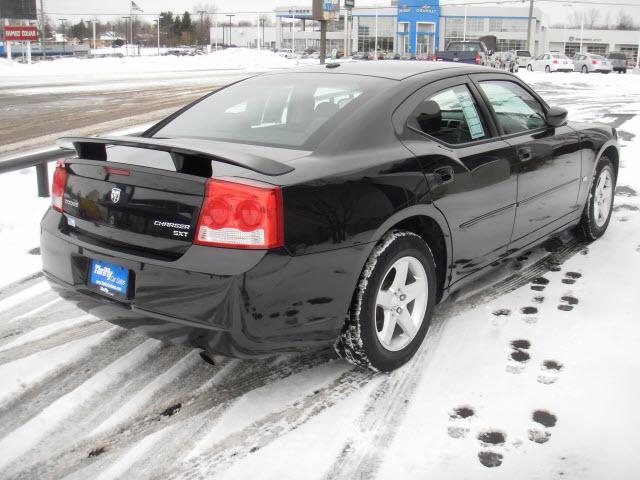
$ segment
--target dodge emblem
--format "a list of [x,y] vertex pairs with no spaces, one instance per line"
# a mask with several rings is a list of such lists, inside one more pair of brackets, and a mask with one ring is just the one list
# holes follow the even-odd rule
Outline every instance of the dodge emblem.
[[112,202],[114,203],[118,203],[120,199],[121,193],[121,189],[115,187],[113,188],[112,188],[110,197]]

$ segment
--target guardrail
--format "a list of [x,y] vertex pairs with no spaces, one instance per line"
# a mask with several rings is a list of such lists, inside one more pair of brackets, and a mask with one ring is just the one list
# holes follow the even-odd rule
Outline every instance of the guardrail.
[[57,147],[46,150],[33,153],[29,153],[21,156],[10,157],[0,160],[0,174],[21,170],[26,168],[35,167],[38,192],[38,197],[49,197],[50,195],[48,172],[48,165],[50,162],[73,154],[74,150],[61,149]]
[[[0,158],[0,174],[16,171],[32,167],[36,167],[36,177],[38,193],[38,197],[50,197],[50,192],[48,170],[48,164],[60,158],[64,158],[75,154],[75,150],[60,148],[56,146],[45,150],[41,150],[20,155],[9,156],[5,158]],[[133,133],[127,133],[128,136],[139,136],[143,131],[136,131]]]

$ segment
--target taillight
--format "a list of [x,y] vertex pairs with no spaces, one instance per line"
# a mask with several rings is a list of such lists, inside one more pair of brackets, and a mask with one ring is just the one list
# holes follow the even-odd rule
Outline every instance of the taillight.
[[284,237],[282,193],[280,188],[258,183],[239,183],[214,179],[207,180],[205,195],[196,231],[194,243],[199,245],[251,249],[267,249],[281,247],[284,243]]
[[554,64],[558,64],[558,60],[553,60],[552,63]]
[[595,65],[597,65],[598,62],[596,60],[592,60],[592,64]]
[[67,171],[63,160],[58,160],[53,177],[51,197],[52,197],[52,207],[56,210],[62,212],[63,210],[63,198],[67,177]]
[[475,63],[479,65],[480,63],[481,65],[481,58],[479,54],[477,54],[475,58]]

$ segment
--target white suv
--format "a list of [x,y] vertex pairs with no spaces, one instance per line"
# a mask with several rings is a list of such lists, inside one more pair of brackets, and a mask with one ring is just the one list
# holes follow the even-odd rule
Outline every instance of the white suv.
[[532,58],[531,53],[527,50],[516,50],[514,51],[513,51],[518,67],[525,68],[527,67],[530,62]]

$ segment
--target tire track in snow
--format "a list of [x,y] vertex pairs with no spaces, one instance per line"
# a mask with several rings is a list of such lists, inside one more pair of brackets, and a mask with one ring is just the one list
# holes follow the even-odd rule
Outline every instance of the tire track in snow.
[[100,320],[91,315],[87,314],[81,316],[59,321],[40,327],[34,329],[21,335],[17,336],[11,341],[0,347],[0,352],[16,348],[24,345],[33,342],[47,338],[55,334],[59,334],[75,327],[84,325],[88,323],[94,323]]
[[104,340],[104,336],[99,334],[85,339],[67,343],[63,345],[5,364],[0,367],[0,405],[8,403],[35,384],[41,382],[51,376],[53,372],[68,364],[75,362],[94,347]]
[[[323,364],[334,358],[333,351],[327,350],[323,352],[310,352],[294,356],[285,362],[279,361],[277,357],[266,360],[229,362],[228,366],[216,369],[202,361],[200,369],[210,374],[205,378],[197,378],[195,382],[178,385],[173,396],[163,392],[159,403],[152,408],[148,406],[135,417],[102,435],[98,435],[89,442],[81,435],[72,438],[69,434],[61,449],[59,443],[61,432],[55,432],[48,444],[56,447],[55,452],[48,452],[47,458],[32,459],[35,463],[24,466],[17,478],[53,477],[57,478],[69,476],[92,462],[99,462],[102,456],[88,459],[88,453],[97,447],[103,447],[106,451],[121,454],[150,434],[178,422],[188,422],[191,426],[187,431],[177,430],[171,441],[172,448],[166,448],[148,461],[152,462],[156,473],[160,464],[169,469],[184,456],[185,445],[189,444],[198,430],[210,426],[204,421],[213,422],[237,399],[246,393],[295,374],[304,372]],[[161,416],[162,411],[178,403],[183,406],[173,416]],[[86,429],[91,429],[92,419],[76,419]],[[211,379],[213,373],[221,378],[219,382]],[[96,415],[94,426],[100,425]],[[177,347],[165,346],[171,351]],[[155,473],[150,478],[158,478]]]
[[57,332],[43,339],[33,341],[25,345],[20,345],[14,348],[8,349],[0,352],[0,366],[2,365],[30,355],[56,347],[65,345],[73,341],[107,331],[115,326],[106,322],[96,322],[78,326],[67,331]]
[[89,436],[96,436],[116,427],[118,425],[135,416],[136,412],[141,410],[161,389],[174,381],[188,370],[194,368],[196,363],[202,362],[197,349],[189,352],[176,363],[150,383],[146,385],[140,390],[130,399],[89,434]]
[[148,340],[125,355],[119,358],[71,392],[58,399],[43,410],[37,415],[0,440],[0,451],[4,452],[0,458],[0,470],[9,466],[30,450],[36,447],[43,438],[71,416],[86,400],[99,394],[107,389],[125,372],[140,365],[148,357],[159,350],[161,343],[154,340]]
[[33,285],[28,287],[17,292],[0,299],[0,314],[4,314],[9,310],[13,309],[25,303],[34,298],[35,298],[52,291],[46,281],[40,281]]
[[375,372],[352,368],[327,385],[319,389],[299,400],[289,407],[272,412],[239,431],[232,433],[196,457],[192,458],[164,473],[163,478],[188,479],[197,474],[201,478],[213,478],[233,464],[290,432],[298,428],[319,414],[360,389],[376,376]]

